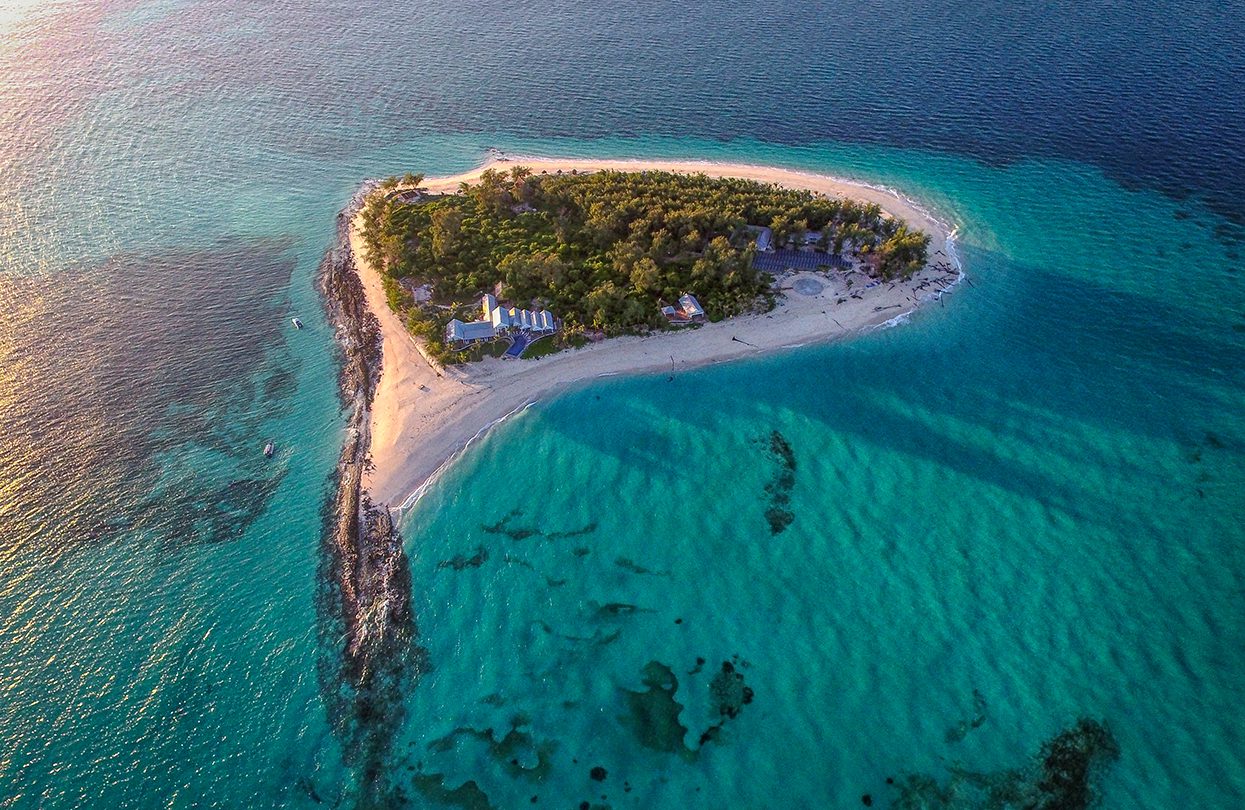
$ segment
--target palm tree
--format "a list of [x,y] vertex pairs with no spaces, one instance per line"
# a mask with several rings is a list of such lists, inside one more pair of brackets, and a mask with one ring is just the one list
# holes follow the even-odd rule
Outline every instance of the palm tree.
[[512,186],[512,193],[514,198],[522,202],[527,202],[530,195],[530,190],[526,181],[533,173],[529,167],[515,165],[511,167],[510,174]]

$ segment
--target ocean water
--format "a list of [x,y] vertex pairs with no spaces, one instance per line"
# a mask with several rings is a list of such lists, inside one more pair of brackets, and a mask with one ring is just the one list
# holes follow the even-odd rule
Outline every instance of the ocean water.
[[[890,806],[911,773],[960,782],[947,806],[975,806],[964,772],[994,774],[1029,764],[1043,742],[1084,716],[1107,722],[1121,752],[1096,784],[1105,808],[1245,805],[1245,742],[1236,719],[1245,679],[1245,296],[1242,292],[1245,72],[1245,23],[1231,5],[1147,2],[1128,8],[1019,4],[998,15],[954,3],[903,4],[885,13],[845,3],[802,12],[733,2],[695,8],[394,4],[212,2],[5,3],[0,19],[0,807],[359,806],[371,798],[326,710],[335,645],[320,632],[319,531],[342,433],[331,338],[312,283],[337,211],[362,179],[411,169],[437,175],[470,168],[493,146],[517,154],[684,157],[776,164],[895,185],[955,223],[969,283],[901,326],[848,342],[667,376],[605,380],[527,409],[474,445],[403,519],[418,637],[430,666],[387,711],[399,728],[384,755],[385,802],[432,806],[487,797],[493,806],[812,807]],[[280,450],[270,464],[257,451],[271,438]]]

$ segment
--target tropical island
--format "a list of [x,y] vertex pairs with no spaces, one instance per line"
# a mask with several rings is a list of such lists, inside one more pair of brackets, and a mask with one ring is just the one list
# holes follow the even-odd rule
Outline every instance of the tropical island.
[[438,178],[408,177],[365,185],[339,220],[341,241],[326,260],[325,295],[347,359],[348,396],[355,404],[349,448],[342,461],[354,502],[399,508],[410,504],[454,457],[491,426],[546,395],[580,382],[618,374],[659,373],[673,381],[696,366],[847,337],[900,320],[919,305],[936,299],[961,279],[950,228],[893,191],[825,176],[769,167],[701,162],[499,158],[463,174]]
[[367,263],[382,274],[387,300],[433,359],[446,365],[490,356],[537,356],[604,337],[658,331],[703,320],[717,321],[747,312],[767,312],[775,305],[774,275],[790,267],[854,270],[884,282],[910,278],[925,266],[930,236],[887,214],[878,203],[743,178],[656,170],[538,173],[518,163],[506,169],[489,168],[456,189],[437,192],[424,187],[422,175],[388,178],[368,200],[359,219]]

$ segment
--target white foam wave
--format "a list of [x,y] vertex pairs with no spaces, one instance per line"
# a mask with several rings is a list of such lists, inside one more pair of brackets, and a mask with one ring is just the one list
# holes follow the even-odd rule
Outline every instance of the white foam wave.
[[504,415],[482,427],[456,451],[440,465],[397,507],[391,510],[394,514],[395,521],[400,521],[405,512],[413,507],[427,492],[430,488],[458,458],[462,456],[473,443],[480,439],[490,430],[513,416],[520,414],[535,404],[539,400],[529,400]]

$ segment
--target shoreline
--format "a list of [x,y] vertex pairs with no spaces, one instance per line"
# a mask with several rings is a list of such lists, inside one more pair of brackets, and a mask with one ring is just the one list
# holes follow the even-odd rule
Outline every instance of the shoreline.
[[373,184],[364,184],[337,217],[337,238],[323,258],[317,280],[329,323],[333,326],[339,352],[339,396],[348,421],[333,481],[334,494],[323,511],[315,604],[321,653],[316,663],[320,689],[330,723],[339,739],[359,739],[359,758],[346,762],[367,776],[359,784],[371,804],[387,805],[387,787],[379,776],[398,729],[390,707],[399,705],[411,682],[425,669],[424,650],[412,643],[417,636],[411,606],[410,565],[388,509],[374,503],[362,481],[370,462],[372,407],[381,370],[384,334],[365,294],[349,237],[355,215]]
[[[955,248],[954,229],[896,190],[810,173],[762,166],[694,161],[557,159],[509,156],[491,159],[472,170],[452,176],[426,179],[420,186],[434,192],[455,192],[461,183],[474,181],[487,169],[523,165],[538,173],[564,171],[667,171],[749,179],[877,203],[884,211],[931,235],[929,263],[911,281],[879,284],[866,289],[868,277],[856,272],[791,271],[778,277],[778,301],[772,312],[738,316],[697,328],[614,338],[534,360],[488,358],[465,367],[438,368],[429,363],[396,314],[389,309],[379,274],[364,260],[357,218],[350,224],[349,243],[369,308],[378,320],[382,337],[382,370],[370,411],[370,462],[361,483],[376,504],[387,504],[401,512],[413,506],[460,454],[495,425],[553,393],[599,378],[644,373],[673,374],[702,366],[824,343],[903,322],[918,306],[937,300],[964,277]],[[823,286],[820,292],[802,295],[791,287],[800,278],[814,279]]]

